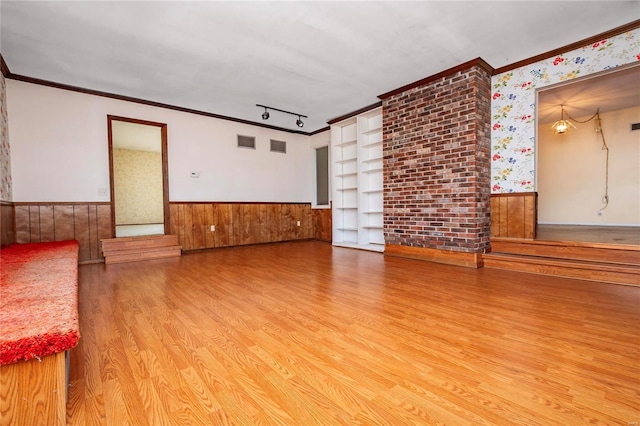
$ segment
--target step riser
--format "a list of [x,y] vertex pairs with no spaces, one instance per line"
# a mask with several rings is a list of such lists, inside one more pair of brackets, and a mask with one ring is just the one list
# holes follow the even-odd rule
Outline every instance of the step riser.
[[120,263],[181,256],[181,248],[178,244],[178,237],[175,235],[157,235],[159,236],[127,237],[102,240],[102,249],[106,264]]
[[640,252],[637,248],[625,247],[594,247],[576,246],[564,244],[550,244],[531,242],[517,242],[491,241],[492,253],[504,253],[562,259],[588,261],[632,265],[636,265],[640,264]]
[[171,236],[162,236],[157,238],[131,239],[117,239],[102,240],[103,252],[134,249],[142,249],[156,247],[169,247],[178,245],[178,237],[173,235]]
[[181,250],[172,248],[173,249],[160,251],[150,252],[135,252],[123,253],[115,255],[107,256],[105,258],[105,263],[110,264],[132,262],[146,260],[165,258],[176,257],[181,257]]
[[640,286],[640,274],[623,270],[616,270],[616,265],[612,265],[606,269],[597,269],[581,267],[577,265],[572,265],[569,260],[563,265],[549,265],[542,262],[530,263],[525,257],[521,260],[505,260],[492,258],[488,256],[484,258],[484,264],[486,268],[491,268],[522,272],[532,273],[542,275],[562,277],[617,284]]

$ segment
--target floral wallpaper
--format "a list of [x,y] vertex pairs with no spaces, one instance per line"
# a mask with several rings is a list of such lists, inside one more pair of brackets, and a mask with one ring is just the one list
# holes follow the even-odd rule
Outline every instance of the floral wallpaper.
[[8,119],[6,93],[6,84],[4,76],[0,73],[0,138],[0,200],[5,201],[12,201],[12,182],[10,156],[10,148],[8,130]]
[[560,82],[569,80],[634,62],[640,61],[640,29],[635,29],[609,39],[605,39],[584,47],[501,74],[492,77],[492,101],[491,105],[492,123],[491,142],[492,148],[491,169],[492,193],[527,192],[534,192],[535,172],[535,137],[536,89]]
[[162,157],[160,152],[155,152],[121,149],[114,149],[113,154],[115,205],[116,224],[147,224],[164,222],[162,174]]

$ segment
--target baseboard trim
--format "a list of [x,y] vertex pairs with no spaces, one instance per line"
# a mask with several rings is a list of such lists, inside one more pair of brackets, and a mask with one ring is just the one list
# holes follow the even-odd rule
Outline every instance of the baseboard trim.
[[429,248],[393,245],[386,244],[385,247],[385,256],[401,257],[406,258],[433,262],[472,268],[479,268],[483,267],[483,259],[481,253],[477,253],[461,252]]

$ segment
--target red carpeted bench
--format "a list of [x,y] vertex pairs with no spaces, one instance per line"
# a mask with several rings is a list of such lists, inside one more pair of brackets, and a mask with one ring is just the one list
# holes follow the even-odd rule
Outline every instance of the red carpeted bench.
[[78,241],[63,241],[43,243],[15,244],[2,249],[0,253],[0,411],[5,419],[28,423],[65,424],[66,387],[68,358],[64,355],[79,342],[78,302]]

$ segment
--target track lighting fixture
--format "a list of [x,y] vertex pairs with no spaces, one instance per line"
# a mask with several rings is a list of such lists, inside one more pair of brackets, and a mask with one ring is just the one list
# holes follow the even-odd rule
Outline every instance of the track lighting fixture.
[[283,110],[277,108],[269,107],[264,105],[256,104],[256,106],[263,108],[264,108],[264,112],[262,114],[262,119],[265,120],[269,119],[270,115],[268,110],[278,111],[284,113],[296,116],[299,118],[296,121],[296,125],[301,128],[304,126],[304,122],[302,120],[303,117],[306,118],[309,118],[305,115]]

